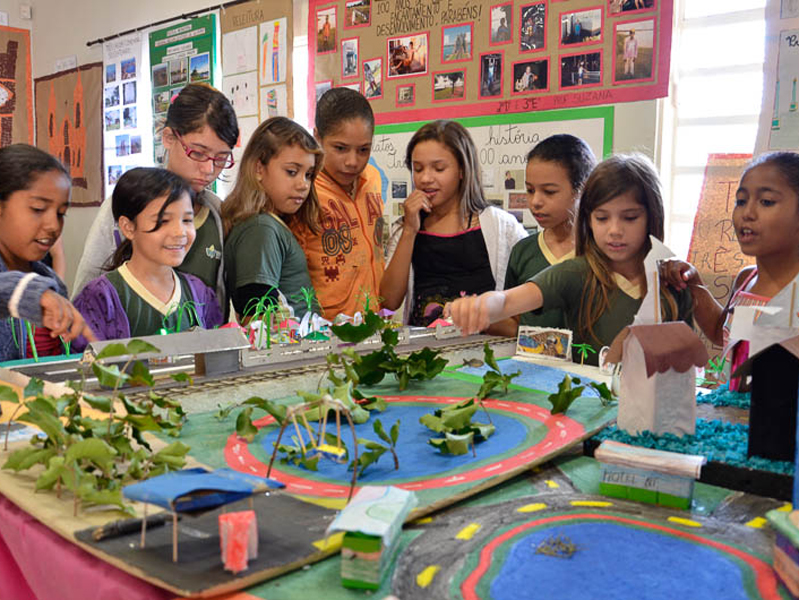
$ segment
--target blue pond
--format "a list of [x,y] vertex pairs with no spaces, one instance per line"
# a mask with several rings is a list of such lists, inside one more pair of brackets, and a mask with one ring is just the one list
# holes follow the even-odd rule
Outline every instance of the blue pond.
[[[564,370],[544,365],[526,362],[519,360],[510,359],[497,361],[502,374],[511,374],[521,370],[521,375],[513,379],[511,383],[532,389],[548,393],[554,393],[558,391],[558,386],[564,377]],[[461,373],[482,377],[490,369],[485,365],[478,367],[462,367],[456,370]],[[586,385],[594,381],[586,377],[582,377],[573,373],[568,373],[573,377],[580,377],[582,384]],[[599,396],[592,388],[586,388],[583,393],[584,396]]]
[[[745,600],[749,597],[745,590],[741,571],[733,560],[713,549],[670,536],[613,523],[585,522],[540,529],[520,538],[512,547],[501,570],[490,586],[493,600],[517,600],[527,598],[566,598],[580,600],[645,598],[649,600],[672,600],[682,598],[694,600]],[[571,558],[558,558],[536,553],[537,546],[549,536],[567,536],[579,549]],[[565,591],[564,582],[582,582],[579,586],[574,585]]]
[[[359,482],[385,482],[437,476],[449,473],[453,469],[483,461],[509,450],[523,443],[528,433],[528,428],[519,420],[492,411],[491,418],[498,431],[487,440],[477,444],[477,458],[471,454],[456,456],[443,455],[435,448],[427,443],[428,439],[439,436],[419,423],[419,418],[443,405],[418,405],[390,403],[384,413],[374,412],[367,423],[355,426],[357,437],[381,442],[373,429],[374,419],[380,419],[387,433],[396,421],[400,419],[400,430],[397,446],[400,468],[396,472],[390,452],[385,453],[378,461],[367,468]],[[347,465],[338,464],[331,460],[323,459],[318,462],[318,477],[349,484],[353,473],[347,470]],[[270,456],[279,431],[275,428],[263,438],[262,447]],[[352,459],[352,434],[349,426],[342,425],[342,439],[350,451],[350,462]],[[487,423],[488,419],[484,411],[478,409],[471,421]],[[291,443],[291,435],[296,435],[293,429],[287,429],[281,442]],[[335,435],[335,420],[328,422],[327,431]]]

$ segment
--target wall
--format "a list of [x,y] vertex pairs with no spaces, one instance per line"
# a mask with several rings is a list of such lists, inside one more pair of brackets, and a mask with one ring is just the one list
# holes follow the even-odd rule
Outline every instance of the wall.
[[[79,65],[102,60],[102,45],[87,46],[85,42],[210,6],[209,0],[141,0],[137,2],[125,2],[115,0],[4,0],[0,8],[9,12],[9,24],[16,27],[26,27],[32,29],[33,78],[53,73],[55,60],[76,54]],[[616,105],[614,134],[614,152],[640,151],[654,157],[658,115],[658,100]],[[83,242],[97,209],[81,207],[70,210],[64,232],[64,242],[67,258],[67,284],[71,284],[83,247]],[[308,0],[294,0],[295,36],[307,35]],[[22,2],[33,5],[33,20],[27,22],[19,20],[19,6]],[[297,80],[294,86],[305,86],[305,80]]]

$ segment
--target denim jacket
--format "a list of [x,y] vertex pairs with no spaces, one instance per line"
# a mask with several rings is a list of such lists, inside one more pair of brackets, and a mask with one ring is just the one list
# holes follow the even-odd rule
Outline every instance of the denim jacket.
[[41,325],[42,315],[40,300],[43,293],[49,289],[67,298],[67,290],[65,285],[51,268],[39,261],[31,262],[31,272],[10,271],[0,256],[0,362],[25,358],[28,342],[24,323],[22,319],[29,321],[34,324]]

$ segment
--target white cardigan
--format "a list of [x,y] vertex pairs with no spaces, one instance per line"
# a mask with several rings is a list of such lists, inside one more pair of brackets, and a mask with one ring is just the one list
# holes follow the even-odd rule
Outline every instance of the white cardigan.
[[[488,206],[479,216],[480,226],[489,256],[490,267],[495,280],[496,290],[503,290],[506,272],[511,250],[516,243],[528,235],[521,224],[509,213],[494,206]],[[391,261],[402,233],[402,219],[398,219],[393,225],[387,248],[387,265]],[[414,272],[411,264],[408,284],[404,302],[403,317],[403,323],[408,323],[412,302]]]

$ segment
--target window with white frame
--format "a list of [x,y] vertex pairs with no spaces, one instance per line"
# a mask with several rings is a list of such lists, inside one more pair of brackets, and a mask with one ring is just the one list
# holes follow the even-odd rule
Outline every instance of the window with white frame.
[[765,0],[676,0],[677,19],[673,39],[671,96],[664,100],[667,125],[662,133],[661,169],[668,199],[666,241],[677,256],[685,258],[687,254],[708,155],[714,153],[752,153],[755,143],[762,98],[765,37]]

